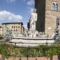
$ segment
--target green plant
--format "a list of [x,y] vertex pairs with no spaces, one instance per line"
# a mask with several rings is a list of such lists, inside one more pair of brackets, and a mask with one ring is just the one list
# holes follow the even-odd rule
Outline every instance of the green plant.
[[1,54],[5,57],[10,57],[8,56],[17,57],[27,57],[27,53],[29,57],[37,57],[41,56],[52,57],[55,55],[60,55],[60,47],[59,49],[60,45],[60,44],[56,44],[48,45],[40,45],[37,47],[33,47],[35,48],[31,47],[26,48],[20,47],[21,48],[13,46],[12,45],[0,44],[0,54]]

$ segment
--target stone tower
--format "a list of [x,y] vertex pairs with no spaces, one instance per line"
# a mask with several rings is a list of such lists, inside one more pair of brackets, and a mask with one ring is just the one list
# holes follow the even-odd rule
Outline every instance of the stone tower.
[[[54,32],[54,30],[56,27],[57,18],[60,18],[60,0],[35,0],[35,7],[37,10],[38,17],[37,21],[37,25],[36,29],[40,32],[45,32],[45,36],[46,35],[52,36]],[[60,19],[59,21],[59,31],[60,29]]]

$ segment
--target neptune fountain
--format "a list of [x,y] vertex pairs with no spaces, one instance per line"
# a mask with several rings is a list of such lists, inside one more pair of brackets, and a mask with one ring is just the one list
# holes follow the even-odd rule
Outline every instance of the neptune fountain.
[[5,33],[4,37],[9,40],[10,43],[9,44],[15,45],[21,47],[26,47],[31,46],[32,47],[37,46],[41,44],[46,44],[47,43],[49,45],[55,43],[55,42],[60,40],[60,36],[58,28],[58,24],[57,26],[54,32],[54,33],[53,37],[46,36],[40,32],[36,31],[36,26],[37,16],[36,9],[33,10],[35,11],[31,14],[30,21],[30,28],[27,33],[26,31],[24,32],[28,35],[24,36],[21,32],[18,31],[18,36],[16,36],[14,37],[9,26],[6,26],[6,35]]

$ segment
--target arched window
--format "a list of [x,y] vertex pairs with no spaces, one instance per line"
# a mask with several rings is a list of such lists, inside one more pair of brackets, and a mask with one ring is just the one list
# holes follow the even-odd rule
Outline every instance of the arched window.
[[52,10],[55,10],[55,4],[53,2],[52,6]]
[[58,17],[56,20],[56,25],[60,25],[60,19]]
[[53,2],[52,5],[52,10],[58,10],[58,3],[57,2]]
[[58,10],[58,4],[55,4],[55,10]]

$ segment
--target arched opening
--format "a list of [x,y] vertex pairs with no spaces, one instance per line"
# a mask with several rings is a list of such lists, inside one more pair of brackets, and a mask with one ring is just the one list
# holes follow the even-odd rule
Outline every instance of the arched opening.
[[52,6],[52,10],[55,10],[55,3],[53,3]]
[[57,2],[53,2],[52,5],[52,10],[58,10],[58,3]]
[[55,4],[55,10],[58,10],[58,4]]

